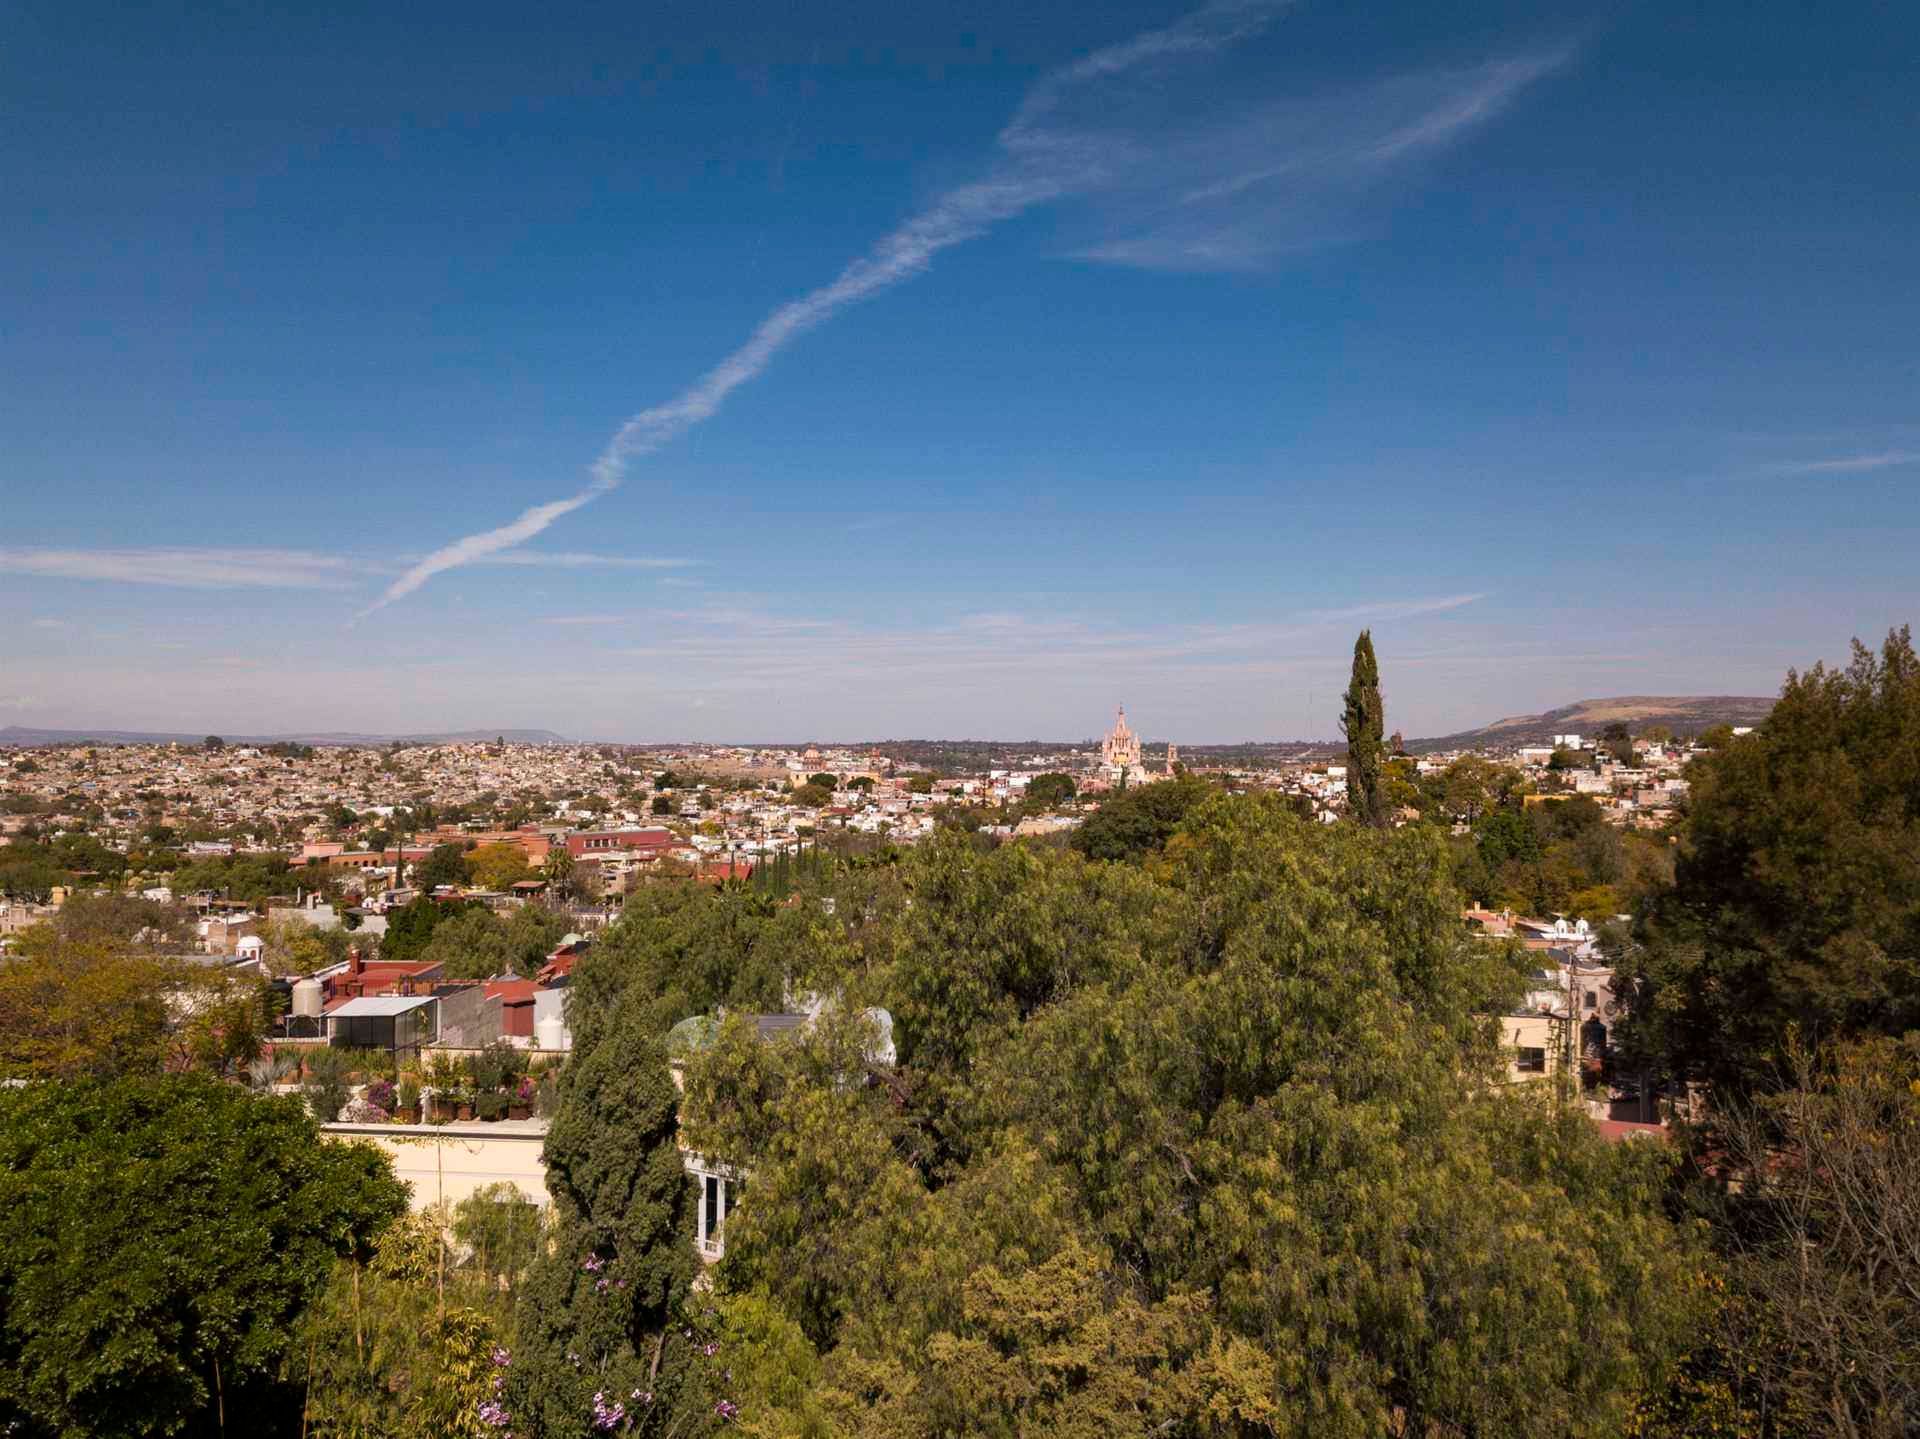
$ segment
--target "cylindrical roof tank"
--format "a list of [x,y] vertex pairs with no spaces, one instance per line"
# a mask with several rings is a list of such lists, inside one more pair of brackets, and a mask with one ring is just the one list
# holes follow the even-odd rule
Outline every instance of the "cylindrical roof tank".
[[292,986],[291,1011],[294,1016],[318,1018],[323,1012],[323,988],[319,979],[303,978]]

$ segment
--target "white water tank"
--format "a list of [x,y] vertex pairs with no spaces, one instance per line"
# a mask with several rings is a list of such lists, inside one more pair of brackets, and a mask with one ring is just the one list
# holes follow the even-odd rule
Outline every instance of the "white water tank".
[[543,1050],[562,1050],[568,1048],[569,1035],[564,1019],[557,1014],[536,1019],[534,1027],[534,1039],[536,1047]]
[[304,978],[293,983],[291,997],[291,1011],[294,1016],[318,1018],[323,1012],[323,987],[318,979]]

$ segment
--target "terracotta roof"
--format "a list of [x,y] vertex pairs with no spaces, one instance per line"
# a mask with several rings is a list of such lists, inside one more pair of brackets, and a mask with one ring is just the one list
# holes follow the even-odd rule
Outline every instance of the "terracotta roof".
[[1618,1142],[1635,1138],[1651,1138],[1666,1140],[1671,1138],[1671,1131],[1663,1124],[1613,1120],[1594,1120],[1602,1137],[1610,1142]]

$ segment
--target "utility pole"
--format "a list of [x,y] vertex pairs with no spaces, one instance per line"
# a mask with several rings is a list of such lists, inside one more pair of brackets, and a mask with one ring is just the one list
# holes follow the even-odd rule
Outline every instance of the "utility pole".
[[1579,1060],[1578,1022],[1579,968],[1578,948],[1568,951],[1567,1007],[1565,1052],[1569,1103],[1579,1097],[1580,1076],[1577,1067]]

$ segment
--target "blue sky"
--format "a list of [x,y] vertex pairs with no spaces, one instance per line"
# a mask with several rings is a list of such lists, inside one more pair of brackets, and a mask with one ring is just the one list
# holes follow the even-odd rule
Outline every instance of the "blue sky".
[[1332,734],[1353,630],[1374,628],[1393,726],[1422,735],[1605,693],[1771,693],[1787,666],[1833,657],[1920,609],[1918,14],[1907,6],[1140,4],[499,5],[117,8],[26,0],[0,56],[0,723],[262,731],[544,725],[578,737],[1089,736],[1122,700],[1148,736],[1197,742]]

